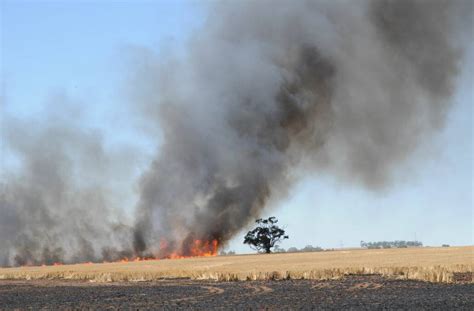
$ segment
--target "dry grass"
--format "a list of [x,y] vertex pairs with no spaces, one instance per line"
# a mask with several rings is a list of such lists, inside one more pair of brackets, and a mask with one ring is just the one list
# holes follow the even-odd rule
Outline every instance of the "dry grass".
[[326,252],[228,256],[118,263],[64,265],[60,266],[8,268],[0,268],[0,279],[61,279],[88,280],[94,282],[133,281],[146,281],[171,278],[211,279],[221,281],[283,279],[289,278],[298,279],[330,279],[339,278],[348,274],[380,274],[391,277],[437,282],[453,282],[453,275],[457,272],[469,272],[472,276],[474,261],[474,246],[464,247],[390,249],[378,250],[343,250]]

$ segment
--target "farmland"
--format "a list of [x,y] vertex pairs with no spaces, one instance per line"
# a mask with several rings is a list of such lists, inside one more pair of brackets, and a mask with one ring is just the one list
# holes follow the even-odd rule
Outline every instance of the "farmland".
[[31,267],[0,268],[0,280],[86,280],[92,282],[133,282],[183,278],[195,280],[232,281],[242,280],[257,281],[267,280],[298,279],[319,280],[336,279],[351,274],[375,274],[400,279],[404,279],[448,283],[454,282],[459,275],[471,281],[474,261],[474,246],[464,247],[434,248],[377,249],[371,250],[354,249],[305,253],[292,253],[204,257],[180,259],[152,260],[147,261],[66,265]]
[[284,253],[280,254],[223,256],[110,263],[7,268],[0,269],[0,305],[2,309],[165,309],[228,309],[230,305],[235,309],[357,309],[461,309],[472,310],[474,306],[474,284],[472,279],[474,247],[384,249],[365,250],[355,249],[306,253]]
[[401,310],[415,309],[432,310],[472,310],[474,306],[474,284],[458,283],[460,284],[432,283],[417,281],[389,279],[378,276],[347,276],[338,280],[282,280],[231,282],[218,282],[206,280],[165,280],[135,283],[127,282],[93,283],[81,281],[56,281],[42,280],[20,281],[0,281],[0,309],[16,310],[21,309],[44,310],[76,310],[80,309],[95,310],[117,310],[121,309],[132,310],[182,310],[301,310],[318,309],[343,310],[347,309],[366,310],[396,309]]

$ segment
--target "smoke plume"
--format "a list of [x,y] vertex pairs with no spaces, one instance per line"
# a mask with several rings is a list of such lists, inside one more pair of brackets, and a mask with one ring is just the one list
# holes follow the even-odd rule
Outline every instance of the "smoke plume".
[[152,91],[139,99],[143,109],[162,127],[164,141],[159,154],[141,180],[135,241],[135,249],[141,252],[159,245],[157,238],[166,237],[180,253],[187,254],[192,240],[217,240],[225,242],[250,221],[257,217],[270,200],[283,196],[293,180],[296,166],[303,165],[308,173],[316,173],[321,170],[334,174],[344,180],[359,182],[371,188],[383,187],[390,179],[393,168],[408,157],[420,141],[443,124],[460,61],[460,52],[453,43],[455,2],[449,1],[374,1],[370,2],[322,1],[252,1],[235,4],[221,3],[212,11],[202,33],[198,33],[189,45],[189,53],[182,59],[159,62],[159,74],[145,73],[144,90]]
[[408,159],[419,144],[443,126],[460,67],[462,48],[458,41],[459,19],[471,18],[461,14],[467,2],[438,0],[322,1],[261,1],[221,2],[214,5],[203,28],[188,42],[184,56],[143,54],[143,65],[135,71],[133,82],[133,105],[141,112],[146,123],[160,128],[160,144],[156,157],[138,181],[139,196],[133,228],[124,224],[115,216],[117,209],[107,188],[114,171],[107,159],[115,157],[105,153],[95,135],[67,126],[60,129],[48,126],[30,134],[26,125],[7,125],[6,141],[19,153],[25,168],[22,173],[8,178],[0,196],[0,235],[9,237],[0,241],[0,258],[11,264],[14,258],[21,259],[15,263],[55,261],[61,256],[73,261],[101,259],[109,253],[114,257],[191,255],[195,241],[217,241],[224,244],[273,202],[284,197],[303,170],[307,174],[328,173],[345,182],[355,182],[375,190],[389,186],[395,168]]
[[[8,144],[9,155],[17,159],[16,168],[1,170],[5,179],[0,188],[0,265],[32,265],[110,260],[115,260],[134,255],[131,251],[131,227],[121,222],[124,218],[119,207],[121,198],[118,194],[121,187],[120,181],[125,174],[130,174],[132,170],[125,164],[134,158],[133,153],[120,150],[113,151],[106,148],[102,136],[97,130],[81,128],[80,113],[72,108],[71,101],[66,95],[56,95],[47,102],[55,111],[48,114],[44,120],[24,120],[8,118],[2,124],[2,136]],[[75,115],[75,120],[71,120],[65,115]]]

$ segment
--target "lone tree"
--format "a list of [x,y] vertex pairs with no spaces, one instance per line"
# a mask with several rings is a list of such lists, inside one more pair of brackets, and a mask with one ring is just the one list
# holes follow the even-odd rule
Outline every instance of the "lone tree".
[[244,244],[249,244],[250,247],[258,251],[264,250],[266,254],[267,253],[271,253],[271,249],[276,245],[274,244],[281,242],[281,240],[290,238],[286,235],[284,230],[275,225],[279,221],[274,217],[270,217],[267,219],[257,219],[256,222],[259,225],[254,229],[247,233],[244,239]]

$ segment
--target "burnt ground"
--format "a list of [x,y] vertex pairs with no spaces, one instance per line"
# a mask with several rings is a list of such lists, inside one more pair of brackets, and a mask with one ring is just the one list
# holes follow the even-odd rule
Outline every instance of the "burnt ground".
[[439,284],[415,281],[386,279],[379,276],[349,276],[341,280],[317,281],[307,280],[225,282],[178,280],[172,280],[151,282],[98,284],[74,281],[0,281],[0,309],[99,309],[103,310],[128,309],[160,309],[169,310],[182,309],[261,310],[308,309],[405,309],[474,310],[474,284],[465,283],[451,284]]

